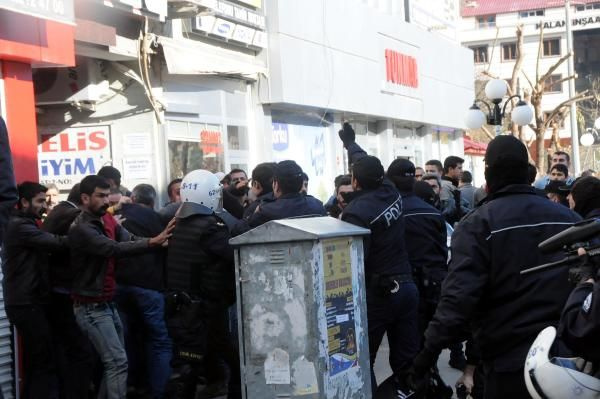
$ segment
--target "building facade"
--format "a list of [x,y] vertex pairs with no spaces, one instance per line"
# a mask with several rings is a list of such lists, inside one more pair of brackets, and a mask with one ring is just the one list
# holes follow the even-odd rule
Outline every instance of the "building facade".
[[[481,72],[486,71],[493,76],[510,81],[517,57],[516,38],[516,26],[523,25],[523,63],[518,85],[522,90],[530,87],[525,75],[534,82],[536,78],[538,52],[541,51],[539,66],[540,75],[546,73],[559,59],[567,54],[566,15],[563,1],[543,0],[530,1],[524,0],[513,1],[471,0],[465,2],[461,9],[460,40],[462,44],[472,50],[478,79],[488,80]],[[575,86],[578,93],[590,87],[592,80],[597,79],[600,63],[600,1],[586,0],[572,1],[571,12],[573,35],[574,66],[577,77]],[[569,99],[568,82],[560,80],[568,77],[568,63],[564,61],[551,75],[546,84],[542,105],[545,114],[550,112],[561,103]],[[570,137],[570,131],[568,122],[560,128],[560,137]],[[526,135],[534,135],[528,127],[523,127]],[[540,33],[543,27],[542,43],[540,47]],[[552,130],[548,130],[546,138],[550,136]]]
[[[169,181],[199,167],[224,172],[237,167],[250,171],[256,164],[269,160],[296,159],[311,177],[310,193],[324,199],[332,192],[333,178],[347,170],[345,154],[336,134],[344,120],[354,124],[360,145],[383,160],[385,167],[396,157],[407,157],[420,166],[428,159],[463,153],[462,137],[463,115],[473,97],[473,62],[470,52],[460,46],[447,29],[429,29],[423,14],[418,18],[419,2],[355,0],[348,1],[200,0],[74,0],[74,62],[60,67],[53,65],[34,65],[32,79],[35,90],[36,152],[27,154],[29,173],[45,184],[54,183],[64,193],[86,174],[94,173],[104,165],[111,164],[122,171],[123,183],[130,188],[140,183],[151,183],[161,191],[161,202],[166,201],[165,188]],[[444,6],[439,21],[449,21],[454,10]],[[406,3],[415,18],[407,23]]]

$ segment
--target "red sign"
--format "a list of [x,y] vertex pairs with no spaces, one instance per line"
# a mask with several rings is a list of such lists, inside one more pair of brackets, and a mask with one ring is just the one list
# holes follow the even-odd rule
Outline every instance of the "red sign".
[[206,154],[210,153],[219,154],[223,152],[223,146],[221,142],[221,131],[214,131],[202,130],[200,136],[201,134],[201,144],[202,152]]
[[416,88],[418,87],[418,68],[416,58],[402,54],[393,50],[387,49],[385,50],[386,66],[386,80],[389,82],[400,85]]

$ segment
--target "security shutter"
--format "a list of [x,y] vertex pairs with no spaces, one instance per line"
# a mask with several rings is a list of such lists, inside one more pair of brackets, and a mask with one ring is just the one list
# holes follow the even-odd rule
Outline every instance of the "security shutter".
[[[2,392],[5,399],[11,399],[15,397],[14,392],[13,353],[11,344],[12,342],[12,338],[11,327],[5,312],[4,300],[2,286],[0,283],[0,389]],[[0,281],[2,280],[3,276],[0,268]],[[0,267],[1,265],[1,258],[0,260]]]

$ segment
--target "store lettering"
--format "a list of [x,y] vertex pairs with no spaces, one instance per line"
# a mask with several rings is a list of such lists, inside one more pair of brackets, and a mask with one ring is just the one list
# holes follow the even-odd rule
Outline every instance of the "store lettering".
[[416,88],[418,87],[418,69],[417,60],[413,57],[388,49],[385,50],[386,68],[386,80],[389,82],[400,85]]
[[[600,24],[600,16],[596,16],[594,17],[588,17],[573,19],[571,24],[574,26],[585,26],[589,24]],[[536,29],[540,29],[542,27],[545,29],[561,28],[565,26],[565,20],[558,20],[556,21],[550,21],[541,23],[536,23]]]
[[106,132],[101,131],[91,132],[92,133],[80,132],[76,133],[75,137],[66,132],[54,135],[48,134],[42,136],[41,153],[64,152],[87,151],[96,151],[106,149],[108,142],[105,136]]
[[95,174],[96,172],[95,166],[93,158],[82,159],[76,158],[72,159],[70,158],[60,159],[61,160],[49,159],[44,159],[40,160],[41,175],[46,176],[54,175],[52,176],[67,175],[82,175]]

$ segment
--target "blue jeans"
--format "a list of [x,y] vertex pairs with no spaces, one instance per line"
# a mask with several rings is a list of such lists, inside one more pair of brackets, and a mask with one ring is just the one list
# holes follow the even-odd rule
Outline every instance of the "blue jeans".
[[125,399],[127,388],[127,358],[124,345],[123,327],[115,306],[112,302],[101,302],[103,303],[74,304],[74,312],[77,323],[81,329],[88,337],[102,361],[104,370],[98,398]]
[[[146,350],[146,360],[148,383],[154,399],[163,398],[171,374],[172,342],[168,334],[165,318],[164,299],[163,294],[157,291],[129,285],[118,285],[115,299],[119,306],[119,311],[124,321],[126,342],[133,338],[130,333],[130,320],[139,320],[143,323],[142,327],[146,341],[143,346]],[[128,354],[136,346],[128,344],[127,349]],[[131,354],[130,359],[136,356]]]

